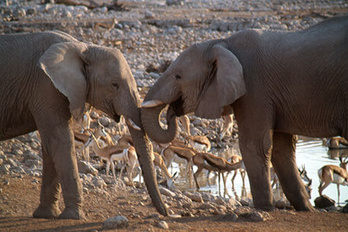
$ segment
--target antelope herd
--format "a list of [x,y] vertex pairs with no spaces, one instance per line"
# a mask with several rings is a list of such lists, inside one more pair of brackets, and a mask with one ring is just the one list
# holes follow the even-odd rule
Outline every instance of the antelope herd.
[[[161,171],[169,188],[174,188],[174,182],[175,176],[168,169],[172,166],[173,162],[185,164],[185,175],[191,188],[194,183],[196,190],[200,189],[198,178],[203,171],[206,170],[206,181],[209,186],[209,174],[213,172],[217,174],[220,187],[220,176],[223,181],[224,191],[227,192],[226,179],[230,172],[234,172],[231,180],[233,190],[235,177],[239,173],[242,178],[243,188],[245,188],[245,178],[246,172],[243,161],[241,156],[233,154],[222,155],[211,152],[211,143],[208,137],[201,135],[192,135],[190,128],[191,125],[189,116],[184,115],[179,118],[181,125],[181,130],[180,137],[167,144],[159,144],[153,141],[153,158],[154,166]],[[95,119],[94,126],[92,129],[91,122],[93,121],[90,116],[91,111],[89,110],[80,121],[76,122],[77,125],[74,132],[76,151],[80,153],[81,158],[89,162],[90,156],[90,148],[94,152],[95,156],[106,162],[106,175],[109,175],[110,167],[113,175],[113,179],[116,183],[115,162],[121,166],[121,170],[119,174],[118,181],[120,180],[124,169],[126,169],[128,178],[130,185],[134,187],[134,172],[140,168],[137,158],[136,152],[130,134],[125,130],[126,126],[119,126],[117,131],[111,136],[106,130],[99,120]],[[323,191],[329,184],[333,183],[337,184],[338,201],[340,197],[340,185],[348,185],[347,180],[348,176],[347,167],[348,159],[343,159],[340,156],[340,165],[325,165],[318,170],[318,174],[320,185],[318,190],[321,197]],[[223,127],[218,137],[221,141],[227,133],[232,135],[233,129],[233,115],[223,116]],[[311,199],[311,191],[312,179],[308,177],[306,169],[303,165],[299,172],[304,183],[308,194]],[[328,140],[327,145],[330,149],[337,149],[341,146],[348,145],[347,141],[339,137],[333,137]],[[280,188],[277,176],[272,167],[270,167],[270,180],[277,190]],[[139,182],[141,173],[139,171]]]

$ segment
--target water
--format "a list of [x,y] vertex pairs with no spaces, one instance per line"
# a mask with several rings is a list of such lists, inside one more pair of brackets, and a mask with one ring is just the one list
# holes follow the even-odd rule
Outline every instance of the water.
[[[347,158],[348,154],[348,149],[329,150],[326,146],[324,146],[322,140],[302,137],[298,140],[296,154],[297,165],[300,169],[304,164],[308,177],[312,179],[311,203],[314,205],[314,199],[319,196],[318,189],[319,184],[318,169],[325,165],[330,164],[339,165],[339,156],[342,155]],[[232,179],[232,174],[229,175],[226,182],[227,188],[227,193],[223,191],[224,189],[222,179],[220,185],[220,192],[219,194],[218,182],[217,178],[211,172],[210,177],[210,186],[207,185],[206,176],[201,174],[199,181],[201,187],[200,191],[209,192],[213,194],[218,194],[224,196],[231,196],[238,200],[242,198],[251,198],[251,196],[248,178],[245,178],[245,189],[243,186],[241,175],[238,173],[234,183],[234,191],[232,188],[231,177]],[[177,187],[182,190],[194,190],[194,185],[190,187],[187,183],[185,165],[179,165],[174,163],[171,171],[180,173],[180,177],[176,182]],[[338,198],[337,191],[337,184],[331,184],[323,190],[323,194],[331,198],[337,202]],[[346,200],[348,200],[348,187],[340,185],[340,204],[344,205]],[[233,154],[239,154],[239,150],[233,150]],[[194,171],[197,169],[194,166]]]

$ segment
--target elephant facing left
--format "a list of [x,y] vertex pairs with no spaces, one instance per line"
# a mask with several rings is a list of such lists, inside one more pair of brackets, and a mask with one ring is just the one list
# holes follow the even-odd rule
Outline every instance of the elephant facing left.
[[[169,214],[159,192],[151,159],[152,149],[149,139],[142,129],[140,114],[140,99],[136,84],[126,60],[118,49],[98,46],[93,44],[80,42],[66,33],[58,31],[49,32],[0,35],[0,141],[38,130],[42,139],[43,173],[40,200],[40,204],[32,216],[43,218],[64,218],[79,219],[84,218],[82,188],[78,173],[72,128],[73,118],[81,118],[86,102],[111,116],[115,121],[119,121],[121,114],[125,117],[138,155],[149,194],[157,210],[164,215]],[[64,197],[65,208],[62,213],[57,205],[61,189]]]

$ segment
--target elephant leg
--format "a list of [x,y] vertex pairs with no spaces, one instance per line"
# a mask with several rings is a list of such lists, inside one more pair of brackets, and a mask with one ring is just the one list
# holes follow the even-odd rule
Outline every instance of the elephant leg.
[[251,132],[247,133],[241,133],[241,130],[239,135],[240,143],[240,148],[243,158],[244,163],[247,171],[250,184],[251,192],[253,197],[253,201],[254,207],[264,210],[273,210],[272,199],[272,195],[271,186],[269,180],[269,166],[271,151],[271,132],[256,136],[257,135],[253,135],[253,138],[250,138]]
[[72,130],[70,129],[69,122],[65,123],[67,124],[53,126],[49,130],[45,130],[42,134],[40,130],[40,133],[42,136],[43,143],[47,150],[48,150],[48,154],[52,157],[58,177],[58,180],[61,184],[65,207],[64,211],[60,214],[59,218],[66,219],[83,219],[84,215],[82,211],[82,203],[83,199],[82,192],[82,185],[79,176],[74,146],[74,139]]
[[60,192],[60,185],[58,181],[57,174],[53,161],[49,155],[47,154],[47,150],[43,148],[42,150],[43,160],[43,170],[42,183],[40,197],[40,204],[38,208],[33,212],[33,217],[38,218],[55,218],[59,216],[60,212],[58,205],[58,201]]
[[295,155],[296,143],[297,139],[295,135],[284,133],[278,132],[274,132],[273,137],[272,163],[282,188],[287,198],[296,210],[309,210],[313,211],[314,210],[313,206],[309,203],[309,198],[297,168]]

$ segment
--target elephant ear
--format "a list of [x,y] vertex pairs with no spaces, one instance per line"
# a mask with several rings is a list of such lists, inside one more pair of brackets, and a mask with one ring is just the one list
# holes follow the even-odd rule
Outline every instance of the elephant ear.
[[196,116],[207,118],[217,118],[221,117],[224,107],[229,105],[246,93],[246,89],[243,74],[243,69],[238,59],[232,52],[220,45],[216,45],[212,47],[212,54],[215,61],[216,69],[216,73],[214,76],[210,77],[206,81],[210,82],[201,95],[195,113]]
[[51,80],[55,87],[68,98],[69,102],[70,111],[75,118],[79,118],[83,112],[86,99],[87,89],[87,82],[84,73],[84,69],[83,52],[87,50],[87,46],[83,43],[77,42],[66,42],[55,44],[49,47],[39,59],[39,66]]

